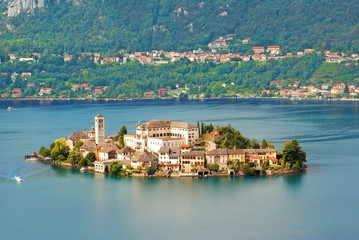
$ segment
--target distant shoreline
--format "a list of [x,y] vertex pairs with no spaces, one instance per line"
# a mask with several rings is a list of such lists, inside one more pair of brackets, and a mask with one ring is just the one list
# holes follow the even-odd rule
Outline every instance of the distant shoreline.
[[146,102],[153,101],[194,101],[217,100],[236,100],[234,99],[243,100],[260,99],[264,99],[287,100],[293,102],[352,102],[359,102],[359,99],[301,99],[297,99],[291,100],[290,98],[274,97],[222,97],[200,98],[190,98],[186,99],[170,98],[156,98],[152,99],[144,98],[131,98],[127,99],[111,98],[95,98],[97,99],[89,98],[48,98],[32,97],[27,98],[4,98],[0,99],[0,102],[23,101],[49,101],[47,102],[55,101],[59,101],[64,102],[68,101],[89,102],[121,102],[142,101]]

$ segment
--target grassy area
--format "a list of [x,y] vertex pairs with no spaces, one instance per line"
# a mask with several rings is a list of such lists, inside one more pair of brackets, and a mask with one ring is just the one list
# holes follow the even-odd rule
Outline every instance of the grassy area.
[[322,63],[320,67],[315,71],[315,74],[333,74],[337,72],[338,72],[340,65],[339,63],[324,63],[326,62]]

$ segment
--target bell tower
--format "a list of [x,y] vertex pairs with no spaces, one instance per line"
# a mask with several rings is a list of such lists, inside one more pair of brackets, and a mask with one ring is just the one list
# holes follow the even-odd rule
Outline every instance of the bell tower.
[[103,115],[99,114],[95,116],[95,143],[98,144],[105,141],[106,136],[105,135],[105,117]]

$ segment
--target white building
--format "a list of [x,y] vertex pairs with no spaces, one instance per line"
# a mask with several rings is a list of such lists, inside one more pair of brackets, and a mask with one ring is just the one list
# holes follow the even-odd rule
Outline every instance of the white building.
[[147,150],[155,152],[158,152],[161,147],[164,146],[174,148],[179,147],[184,144],[192,145],[199,140],[199,134],[198,127],[194,125],[186,123],[166,120],[161,121],[157,120],[153,120],[142,124],[138,124],[136,127],[136,134],[129,134],[124,136],[125,145],[137,150]]

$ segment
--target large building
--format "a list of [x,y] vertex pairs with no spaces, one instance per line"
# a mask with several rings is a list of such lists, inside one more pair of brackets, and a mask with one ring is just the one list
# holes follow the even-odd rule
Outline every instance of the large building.
[[137,124],[136,129],[136,134],[129,134],[124,136],[125,145],[140,151],[143,150],[148,150],[154,152],[158,152],[161,147],[177,148],[184,144],[192,145],[199,140],[199,134],[198,127],[194,125],[188,123],[165,120],[160,121],[158,120],[154,120],[141,124]]

